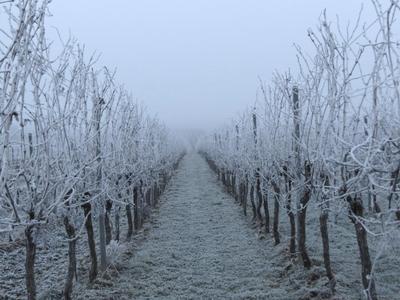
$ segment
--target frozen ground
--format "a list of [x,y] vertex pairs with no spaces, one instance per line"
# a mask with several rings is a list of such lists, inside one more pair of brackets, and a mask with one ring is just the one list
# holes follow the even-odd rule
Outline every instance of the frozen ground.
[[[197,154],[187,154],[161,199],[161,205],[141,232],[137,233],[132,241],[124,243],[115,268],[111,268],[107,279],[101,279],[91,286],[87,282],[87,271],[88,261],[85,235],[78,242],[78,282],[74,283],[74,299],[283,299],[361,299],[360,268],[356,242],[351,223],[344,217],[337,223],[341,225],[330,224],[330,233],[333,269],[337,275],[337,294],[332,298],[327,287],[321,255],[321,244],[317,218],[317,208],[309,208],[307,243],[314,265],[311,270],[305,271],[300,264],[292,262],[287,258],[288,228],[285,212],[281,212],[281,223],[282,243],[278,246],[273,246],[272,238],[260,233],[249,217],[244,217],[241,209],[231,196],[227,195],[202,157]],[[61,226],[50,234],[57,237],[38,244],[36,269],[39,299],[60,299],[66,271],[67,251],[64,233]],[[0,299],[24,299],[24,280],[23,275],[24,247],[16,245],[16,249],[0,252],[0,260],[4,269],[0,274]],[[394,246],[386,250],[392,254],[385,256],[377,266],[377,282],[380,299],[399,299],[400,289],[398,247]],[[370,240],[372,254],[376,252],[378,242]],[[124,223],[122,229],[125,235]]]
[[[272,243],[259,238],[248,219],[244,218],[239,207],[235,204],[233,199],[225,193],[206,163],[198,154],[188,154],[182,162],[180,168],[163,197],[160,211],[146,239],[136,250],[132,258],[127,261],[124,271],[113,286],[81,294],[82,300],[90,297],[94,299],[144,299],[152,298],[178,299],[297,299],[310,293],[318,296],[320,288],[313,292],[306,282],[308,275],[300,271],[300,285],[296,286],[296,278],[289,279],[286,274],[294,266],[285,260],[285,256],[281,249],[273,249]],[[292,284],[291,289],[287,288]]]

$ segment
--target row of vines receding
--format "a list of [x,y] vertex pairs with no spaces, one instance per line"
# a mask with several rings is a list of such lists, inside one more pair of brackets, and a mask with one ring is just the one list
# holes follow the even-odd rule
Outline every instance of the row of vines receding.
[[[48,12],[49,0],[20,0],[16,1],[0,1],[4,9],[0,12],[1,22],[7,25],[0,30],[0,250],[3,254],[14,247],[25,246],[25,262],[24,273],[26,291],[21,291],[18,297],[37,298],[37,283],[35,263],[45,249],[46,240],[55,238],[58,244],[64,245],[64,253],[68,253],[68,260],[64,266],[56,266],[58,274],[63,268],[66,276],[62,294],[65,299],[71,299],[74,280],[78,279],[77,260],[86,257],[86,282],[93,282],[110,268],[113,258],[113,250],[120,240],[130,239],[133,234],[141,229],[182,156],[181,149],[162,123],[147,114],[143,106],[136,103],[130,93],[115,80],[115,73],[104,67],[98,68],[98,56],[85,54],[85,47],[72,38],[62,44],[61,51],[57,52],[47,38],[45,22]],[[77,253],[77,244],[82,240],[86,246],[78,248],[86,253]],[[59,240],[59,228],[64,228],[64,236]],[[3,297],[17,296],[7,294]]]
[[[348,274],[339,274],[335,267],[344,264],[357,267],[361,276],[360,289],[367,300],[377,300],[379,294],[385,297],[390,290],[396,296],[399,292],[398,269],[400,248],[400,190],[400,52],[398,12],[400,8],[400,1],[383,1],[385,5],[373,0],[370,5],[375,11],[373,19],[364,22],[362,12],[352,26],[341,27],[337,22],[330,22],[323,12],[317,30],[309,30],[308,36],[314,50],[312,55],[307,54],[297,45],[298,73],[275,74],[270,85],[261,83],[259,97],[254,106],[204,141],[201,151],[222,182],[241,205],[246,216],[249,203],[253,219],[265,233],[270,234],[275,244],[287,243],[287,253],[294,261],[298,258],[306,269],[311,269],[321,256],[330,289],[334,292]],[[393,276],[386,277],[380,274],[382,263]],[[311,244],[314,253],[308,249],[310,239],[320,245]],[[343,242],[350,247],[342,247]]]

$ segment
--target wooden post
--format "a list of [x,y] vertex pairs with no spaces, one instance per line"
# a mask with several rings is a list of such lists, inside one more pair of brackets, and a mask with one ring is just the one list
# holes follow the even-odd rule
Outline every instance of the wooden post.
[[296,165],[296,173],[298,189],[300,191],[296,200],[298,231],[297,229],[298,250],[305,268],[311,268],[311,263],[306,248],[306,214],[307,204],[311,196],[311,191],[308,187],[311,180],[311,166],[308,162],[304,165],[307,183],[302,178],[301,148],[300,147],[301,140],[300,123],[300,116],[301,112],[298,87],[294,86],[293,89],[293,96],[294,134],[294,150]]
[[[92,117],[93,121],[93,127],[95,132],[94,139],[94,156],[96,160],[97,164],[96,173],[96,184],[97,192],[100,196],[102,192],[102,169],[101,146],[101,130],[100,123],[101,125],[102,107],[105,100],[98,96],[95,100],[93,107],[93,113]],[[107,267],[106,246],[105,219],[105,209],[102,196],[98,201],[99,221],[99,229],[100,263],[101,270],[105,271]]]

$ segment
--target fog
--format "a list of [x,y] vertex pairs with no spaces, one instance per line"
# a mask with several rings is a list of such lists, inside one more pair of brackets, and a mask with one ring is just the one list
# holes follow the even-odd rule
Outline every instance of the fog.
[[285,71],[296,66],[296,53],[292,43],[300,44],[306,51],[311,51],[312,47],[307,37],[307,28],[315,28],[322,11],[326,8],[329,18],[336,21],[336,16],[340,14],[340,22],[345,26],[349,20],[354,23],[363,2],[368,5],[369,1],[354,0],[350,1],[306,0],[301,1],[283,0],[258,1],[218,0],[191,1],[175,0],[150,0],[142,1],[114,0],[80,1],[76,0],[62,1],[58,0],[51,3],[52,17],[48,19],[48,33],[56,39],[55,26],[62,36],[67,38],[70,33],[85,45],[88,50],[101,53],[100,63],[117,69],[117,78],[130,90],[138,101],[144,103],[152,114],[155,114],[171,128],[176,129],[196,128],[201,129],[211,129],[227,122],[238,113],[256,101],[260,78],[268,83],[274,70]]

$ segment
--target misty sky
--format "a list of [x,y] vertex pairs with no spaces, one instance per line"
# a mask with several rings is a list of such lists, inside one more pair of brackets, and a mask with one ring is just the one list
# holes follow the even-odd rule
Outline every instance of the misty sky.
[[54,0],[49,7],[53,15],[48,21],[50,32],[52,26],[57,27],[63,36],[73,35],[91,51],[97,50],[102,53],[101,63],[111,68],[117,68],[119,81],[132,91],[135,98],[146,105],[151,113],[156,114],[171,128],[200,128],[209,129],[226,123],[238,113],[244,110],[255,101],[259,83],[258,76],[268,82],[274,70],[284,71],[297,64],[293,42],[311,50],[307,35],[307,28],[315,28],[322,10],[326,8],[331,19],[339,15],[344,25],[348,21],[354,21],[363,1],[359,0],[257,0],[199,0],[195,1],[173,0],[99,0],[93,1],[71,0]]

